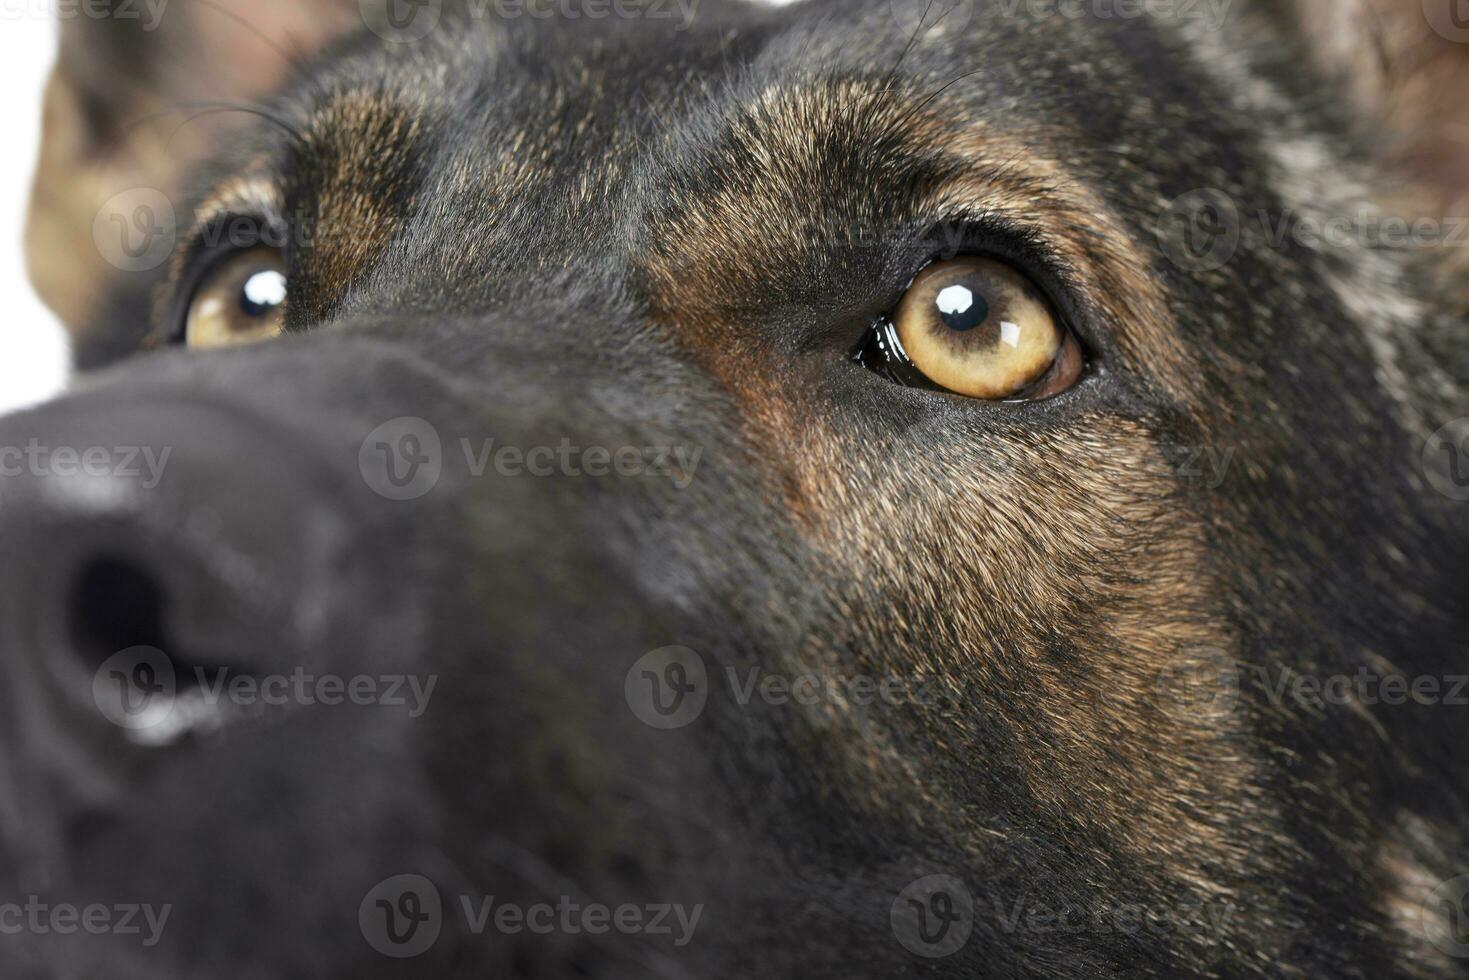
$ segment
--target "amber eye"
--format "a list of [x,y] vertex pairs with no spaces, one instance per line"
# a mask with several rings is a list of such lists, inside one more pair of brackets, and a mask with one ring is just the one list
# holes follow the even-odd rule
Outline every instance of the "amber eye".
[[980,400],[1039,400],[1056,395],[1075,384],[1083,368],[1082,350],[1034,282],[1010,265],[990,258],[966,257],[932,263],[917,276],[891,317],[876,327],[857,359],[903,384],[927,384]]
[[266,247],[256,247],[231,256],[212,270],[199,285],[190,301],[185,328],[185,341],[190,348],[214,348],[256,342],[278,335],[284,330],[287,293],[287,277],[279,250]]

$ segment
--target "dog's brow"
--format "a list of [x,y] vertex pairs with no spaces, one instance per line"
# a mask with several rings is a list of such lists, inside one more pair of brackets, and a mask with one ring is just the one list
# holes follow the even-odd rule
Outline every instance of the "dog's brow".
[[227,214],[245,214],[278,221],[283,216],[284,204],[279,184],[273,177],[265,175],[264,161],[257,161],[239,175],[230,178],[215,187],[213,191],[201,201],[195,212],[195,220],[186,240],[190,240],[212,220]]
[[425,131],[425,104],[409,93],[347,88],[320,102],[303,127],[307,143],[290,162],[290,179],[304,211],[299,217],[313,243],[298,274],[293,315],[312,323],[324,319],[353,282],[368,270],[402,226]]
[[[780,277],[787,269],[801,277],[834,261],[842,250],[886,248],[912,229],[963,223],[1006,228],[1043,243],[1088,308],[1099,311],[1128,360],[1146,376],[1173,379],[1181,399],[1195,373],[1149,269],[1147,255],[1098,191],[1066,169],[1033,134],[1016,134],[930,99],[932,87],[907,90],[875,80],[847,80],[767,88],[729,116],[715,149],[720,167],[697,160],[669,181],[685,189],[645,219],[649,241],[641,256],[655,310],[665,323],[680,323],[679,333],[719,331],[739,320],[738,309],[757,309],[780,290]],[[699,346],[718,348],[721,341],[699,336]]]
[[876,225],[903,210],[911,187],[935,176],[930,170],[940,156],[917,123],[912,102],[876,80],[835,79],[802,84],[768,86],[736,108],[724,110],[718,134],[701,152],[670,162],[666,181],[679,192],[658,204],[651,215],[640,218],[651,240],[645,252],[647,271],[660,288],[675,289],[696,268],[723,288],[768,289],[771,272],[804,255],[832,247],[832,235],[846,240],[855,229],[835,226],[848,217]]

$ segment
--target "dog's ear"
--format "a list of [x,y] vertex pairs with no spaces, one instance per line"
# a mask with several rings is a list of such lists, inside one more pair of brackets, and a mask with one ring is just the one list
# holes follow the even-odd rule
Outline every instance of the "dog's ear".
[[1469,71],[1469,0],[1289,0],[1299,35],[1305,38],[1316,63],[1367,124],[1387,163],[1419,181],[1443,211],[1469,206]]
[[[148,256],[117,255],[105,239],[109,202],[124,201],[126,223],[139,213],[130,201],[165,200],[176,193],[181,172],[238,120],[228,113],[205,113],[208,103],[249,102],[270,97],[302,58],[361,22],[354,0],[94,0],[81,15],[62,20],[58,61],[46,93],[42,147],[27,233],[27,254],[33,281],[41,295],[73,332],[80,361],[105,359],[87,355],[102,320],[137,320],[137,310],[118,309],[117,289],[138,297],[161,272]],[[143,324],[107,325],[106,330],[140,330]],[[116,337],[107,346],[124,350],[132,340]]]

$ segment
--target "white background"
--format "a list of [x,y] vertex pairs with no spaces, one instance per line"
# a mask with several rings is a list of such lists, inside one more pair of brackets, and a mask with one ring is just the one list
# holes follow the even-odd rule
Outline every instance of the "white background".
[[62,331],[34,293],[25,274],[22,241],[26,209],[39,138],[42,89],[54,55],[54,24],[48,16],[38,16],[44,4],[19,4],[9,8],[0,4],[0,132],[4,138],[0,151],[0,412],[38,401],[55,392],[63,382],[68,356]]

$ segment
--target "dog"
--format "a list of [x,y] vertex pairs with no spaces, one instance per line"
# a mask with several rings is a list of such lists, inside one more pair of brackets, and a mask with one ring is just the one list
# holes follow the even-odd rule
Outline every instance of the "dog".
[[1466,288],[1454,231],[1469,161],[1462,138],[1469,59],[1449,4],[1278,0],[1134,5],[811,0],[784,8],[743,3],[177,1],[164,9],[99,3],[64,18],[27,241],[36,288],[69,327],[82,376],[61,400],[0,421],[0,646],[5,656],[0,947],[7,978],[529,977],[1444,978],[1469,974],[1466,724]]

